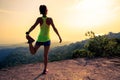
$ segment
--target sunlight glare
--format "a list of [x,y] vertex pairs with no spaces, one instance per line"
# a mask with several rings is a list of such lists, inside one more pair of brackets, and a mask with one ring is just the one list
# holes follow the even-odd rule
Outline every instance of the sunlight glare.
[[71,22],[75,24],[74,25],[76,24],[76,26],[82,26],[80,25],[84,26],[88,26],[92,25],[96,26],[101,25],[110,21],[111,19],[112,21],[113,16],[114,16],[111,9],[110,8],[112,4],[112,0],[85,0],[81,1],[78,1],[74,6],[73,11],[75,15],[71,18],[73,19],[76,20]]

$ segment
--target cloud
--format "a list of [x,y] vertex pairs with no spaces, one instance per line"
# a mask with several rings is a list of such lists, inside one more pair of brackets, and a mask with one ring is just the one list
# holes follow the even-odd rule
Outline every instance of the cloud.
[[0,9],[0,13],[10,14],[14,14],[18,12],[15,11],[12,11],[8,10]]
[[0,14],[11,14],[9,15],[21,14],[21,15],[28,14],[28,12],[22,11],[16,11],[4,9],[0,9]]

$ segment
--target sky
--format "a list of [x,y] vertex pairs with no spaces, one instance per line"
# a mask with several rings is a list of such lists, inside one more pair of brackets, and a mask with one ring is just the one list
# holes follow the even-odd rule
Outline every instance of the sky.
[[[86,39],[85,34],[87,31],[91,31],[95,32],[96,35],[107,34],[110,32],[114,32],[115,33],[120,32],[120,0],[0,0],[0,44],[11,44],[22,43],[27,42],[27,41],[25,37],[25,32],[29,30],[29,29],[35,22],[37,18],[41,16],[39,12],[39,6],[43,4],[45,4],[46,5],[48,9],[48,13],[47,16],[52,18],[56,27],[58,30],[64,42],[65,41],[69,41],[73,42],[80,41]],[[40,29],[39,25],[29,34],[36,40],[40,30]],[[51,26],[50,36],[52,41],[59,41],[58,37],[57,36],[54,32]]]

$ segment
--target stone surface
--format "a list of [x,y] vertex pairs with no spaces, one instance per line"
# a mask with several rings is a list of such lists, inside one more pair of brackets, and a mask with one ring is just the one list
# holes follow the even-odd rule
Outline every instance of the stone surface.
[[49,72],[45,75],[41,75],[43,67],[43,63],[38,63],[22,65],[8,68],[0,70],[0,80],[120,80],[120,60],[119,58],[105,59],[107,58],[90,59],[79,58],[79,59],[64,60],[60,61],[53,62],[49,62],[48,65]]

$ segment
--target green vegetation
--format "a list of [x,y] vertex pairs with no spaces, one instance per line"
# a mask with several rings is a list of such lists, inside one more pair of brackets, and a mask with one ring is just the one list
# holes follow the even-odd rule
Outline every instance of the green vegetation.
[[107,35],[99,36],[95,36],[93,32],[88,32],[84,35],[90,36],[90,38],[86,44],[84,45],[83,49],[78,49],[80,50],[77,49],[73,51],[73,58],[80,57],[90,57],[88,58],[95,57],[120,57],[120,38],[112,38]]
[[110,57],[113,56],[111,57],[119,56],[120,54],[120,43],[117,41],[120,41],[120,39],[114,38],[111,39],[106,37],[107,36],[100,36],[90,39],[90,41],[89,41],[87,46],[86,44],[86,49],[93,53],[95,53],[94,56],[97,57]]
[[94,53],[90,52],[89,50],[83,49],[77,49],[73,51],[73,56],[71,57],[76,58],[81,57],[79,58],[83,57],[87,57],[90,58],[94,57]]

